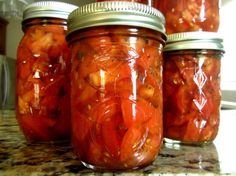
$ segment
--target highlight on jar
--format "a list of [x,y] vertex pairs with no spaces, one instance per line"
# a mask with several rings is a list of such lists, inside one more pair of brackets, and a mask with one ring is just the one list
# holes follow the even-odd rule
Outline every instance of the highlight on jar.
[[16,86],[16,117],[21,128],[26,138],[30,142],[52,142],[65,140],[69,141],[70,137],[70,84],[69,80],[70,68],[70,52],[65,39],[67,26],[66,18],[72,10],[77,8],[77,6],[65,3],[52,1],[42,1],[29,4],[24,11],[24,15],[22,25],[24,35],[20,42],[17,52],[17,79]]
[[[69,15],[67,40],[71,49],[72,53],[71,96],[72,130],[72,142],[73,148],[77,156],[86,167],[97,170],[113,170],[136,169],[147,165],[154,161],[159,152],[162,142],[163,131],[162,114],[163,103],[162,92],[162,52],[166,38],[164,30],[164,19],[161,13],[157,10],[146,5],[128,2],[102,2],[98,3],[90,4],[81,7]],[[112,21],[109,19],[113,13]],[[99,18],[96,16],[99,10]],[[131,18],[126,18],[128,14]],[[90,9],[89,13],[86,9]]]
[[160,10],[164,15],[166,20],[166,33],[169,34],[181,32],[201,31],[216,32],[217,32],[219,27],[220,15],[220,1],[218,0],[190,0],[192,1],[181,0],[175,1],[177,0],[159,0],[156,8]]
[[189,32],[185,33],[179,33],[168,35],[167,45],[164,49],[164,61],[163,84],[164,110],[163,114],[164,124],[164,137],[166,142],[187,144],[194,145],[198,145],[210,143],[214,140],[218,132],[220,120],[220,102],[221,98],[220,87],[220,73],[221,59],[224,53],[223,41],[218,33],[206,32]]

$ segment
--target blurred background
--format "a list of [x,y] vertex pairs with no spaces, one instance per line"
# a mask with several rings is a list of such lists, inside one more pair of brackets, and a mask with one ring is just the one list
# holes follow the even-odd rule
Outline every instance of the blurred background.
[[[21,28],[22,14],[24,7],[28,4],[34,2],[34,0],[0,0],[0,84],[0,109],[15,109],[15,83],[16,57],[17,47],[23,35]],[[221,70],[222,76],[222,100],[232,102],[236,102],[236,53],[234,48],[234,44],[236,40],[234,32],[236,31],[236,25],[233,24],[232,18],[236,16],[236,0],[222,0],[221,5],[220,14],[221,18],[220,27],[219,31],[224,39],[225,50],[226,52],[224,57],[222,60],[222,66]],[[88,3],[95,2],[95,0],[64,0],[64,2],[74,4],[80,6]],[[63,0],[56,0],[59,1]]]

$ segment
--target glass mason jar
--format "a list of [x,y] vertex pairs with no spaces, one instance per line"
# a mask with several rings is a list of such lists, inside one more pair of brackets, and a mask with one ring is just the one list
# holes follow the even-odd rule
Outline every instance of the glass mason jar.
[[[115,0],[118,1],[122,1],[133,2],[140,3],[152,6],[152,7],[156,7],[157,5],[157,1],[159,0]],[[115,1],[113,0],[96,0],[96,2],[111,1]]]
[[159,0],[156,8],[160,10],[164,15],[166,20],[166,33],[169,34],[181,32],[202,31],[217,32],[219,27],[219,6],[220,8],[219,0],[165,0]]
[[163,82],[164,112],[163,116],[164,122],[164,135],[165,141],[186,143],[193,144],[201,144],[211,142],[217,135],[219,123],[219,116],[221,95],[220,90],[220,73],[221,59],[224,52],[221,38],[219,38],[218,34],[210,32],[190,32],[186,33],[179,33],[168,35],[167,45],[164,49],[164,63]]
[[68,81],[70,78],[70,52],[65,39],[67,28],[67,24],[66,19],[70,12],[78,6],[54,1],[42,1],[40,2],[33,3],[26,7],[23,18],[22,27],[24,35],[18,47],[17,54],[17,60],[16,105],[16,116],[20,126],[27,140],[31,142],[41,142],[63,140],[68,140],[70,132],[70,81]]
[[68,34],[67,39],[72,52],[71,96],[72,130],[72,143],[75,152],[85,166],[94,169],[118,170],[139,168],[152,162],[158,153],[162,142],[162,107],[163,103],[162,98],[162,52],[166,37],[164,33],[164,18],[159,11],[149,6],[141,4],[128,2],[100,2],[86,5],[71,13],[68,19]]

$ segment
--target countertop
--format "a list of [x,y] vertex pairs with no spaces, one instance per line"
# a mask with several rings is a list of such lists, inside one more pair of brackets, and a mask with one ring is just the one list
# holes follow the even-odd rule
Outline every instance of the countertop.
[[102,175],[106,176],[113,175],[139,175],[137,176],[146,175],[228,175],[236,175],[236,110],[221,110],[221,119],[219,132],[217,137],[212,144],[201,147],[191,146],[170,145],[164,144],[163,145],[159,154],[155,161],[150,165],[140,170],[119,172],[115,173],[97,172],[84,168],[74,154],[73,155],[72,148],[67,144],[36,144],[32,145],[27,143],[17,124],[14,111],[7,111],[1,112],[0,121],[0,176],[57,176],[98,175]]

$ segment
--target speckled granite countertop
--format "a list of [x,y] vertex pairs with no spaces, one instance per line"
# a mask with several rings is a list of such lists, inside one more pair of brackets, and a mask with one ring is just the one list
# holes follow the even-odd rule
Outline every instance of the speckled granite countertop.
[[37,145],[27,144],[16,122],[14,111],[6,111],[0,115],[0,176],[59,176],[98,175],[102,175],[106,176],[113,175],[156,175],[154,176],[161,175],[236,175],[236,110],[225,110],[221,112],[221,121],[219,133],[213,144],[207,146],[201,147],[170,145],[163,145],[162,149],[156,160],[149,166],[140,170],[116,173],[102,173],[94,172],[83,167],[73,153],[71,147],[65,144],[56,145],[44,144]]

